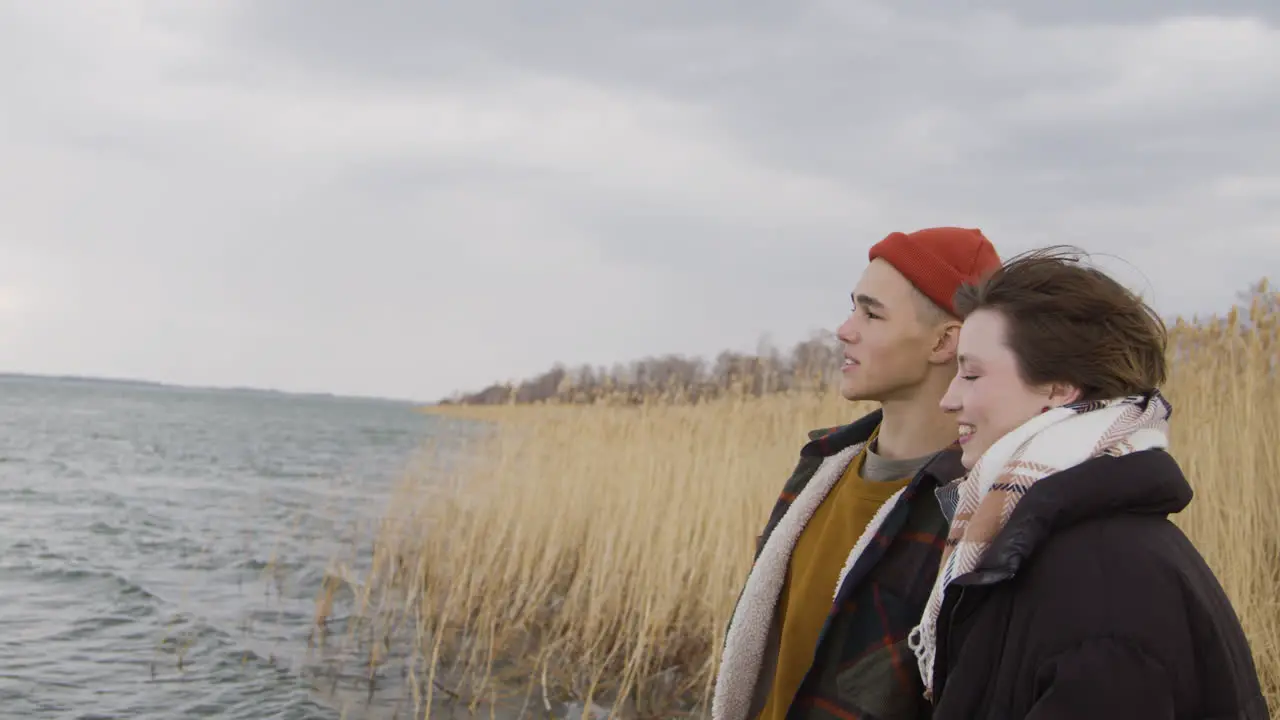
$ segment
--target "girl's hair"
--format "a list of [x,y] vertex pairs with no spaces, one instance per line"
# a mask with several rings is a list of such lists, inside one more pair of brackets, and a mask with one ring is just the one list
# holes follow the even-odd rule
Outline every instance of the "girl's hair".
[[1056,382],[1068,382],[1081,390],[1081,400],[1097,400],[1148,392],[1162,386],[1167,376],[1166,348],[1169,337],[1164,323],[1146,302],[1106,274],[1078,261],[1083,252],[1075,248],[1056,246],[1017,256],[976,284],[961,286],[954,301],[962,319],[979,310],[997,310],[1005,319],[1007,331],[1006,343],[1015,355],[1023,381],[1035,385]]

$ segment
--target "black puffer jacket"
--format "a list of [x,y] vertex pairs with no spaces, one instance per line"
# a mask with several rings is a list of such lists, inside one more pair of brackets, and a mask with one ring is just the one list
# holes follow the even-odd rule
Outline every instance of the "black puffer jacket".
[[1258,720],[1269,718],[1251,652],[1237,617],[1222,588],[1194,546],[1166,516],[1186,508],[1193,493],[1175,460],[1163,451],[1149,450],[1118,458],[1100,457],[1039,481],[1027,492],[975,571],[957,578],[945,593],[939,617],[934,676],[935,720]]

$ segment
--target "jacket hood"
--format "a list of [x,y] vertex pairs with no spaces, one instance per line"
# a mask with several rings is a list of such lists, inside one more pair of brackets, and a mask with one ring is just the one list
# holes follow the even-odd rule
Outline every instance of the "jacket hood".
[[1042,479],[1034,484],[1018,503],[1008,521],[972,572],[956,580],[956,584],[983,584],[1006,579],[1016,573],[1026,559],[1050,536],[1086,521],[1124,514],[1168,517],[1185,509],[1193,499],[1193,491],[1176,460],[1164,450],[1152,449],[1119,457],[1101,456]]

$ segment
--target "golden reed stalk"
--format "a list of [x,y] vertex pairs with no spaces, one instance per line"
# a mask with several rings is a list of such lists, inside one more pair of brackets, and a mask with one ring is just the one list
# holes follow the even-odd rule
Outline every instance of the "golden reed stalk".
[[[485,700],[516,691],[533,708],[572,698],[614,704],[633,716],[705,715],[724,631],[752,558],[754,541],[809,429],[846,422],[871,408],[852,406],[833,393],[793,393],[753,398],[721,398],[697,405],[654,401],[635,406],[516,406],[439,408],[441,414],[493,421],[498,432],[474,442],[465,454],[474,461],[464,468],[417,473],[400,491],[375,544],[374,568],[364,584],[364,615],[379,620],[384,646],[393,635],[408,643],[420,702],[441,694]],[[1171,328],[1172,377],[1165,390],[1174,406],[1172,449],[1197,491],[1191,508],[1176,518],[1215,569],[1243,620],[1274,712],[1280,712],[1280,373],[1280,313],[1258,304],[1248,323],[1234,313],[1226,320],[1196,324],[1180,321]]]

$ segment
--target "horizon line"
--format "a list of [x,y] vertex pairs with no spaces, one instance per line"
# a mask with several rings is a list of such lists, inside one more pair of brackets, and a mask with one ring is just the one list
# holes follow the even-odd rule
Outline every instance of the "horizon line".
[[61,374],[0,370],[0,380],[9,379],[53,381],[58,382],[83,382],[169,389],[256,394],[281,395],[295,397],[324,398],[342,400],[363,400],[422,406],[426,402],[419,399],[322,391],[306,391],[244,385],[207,385],[134,378],[65,373]]

